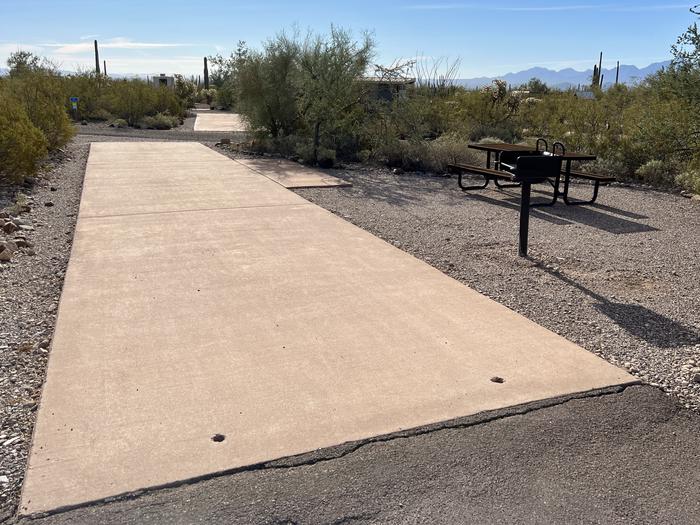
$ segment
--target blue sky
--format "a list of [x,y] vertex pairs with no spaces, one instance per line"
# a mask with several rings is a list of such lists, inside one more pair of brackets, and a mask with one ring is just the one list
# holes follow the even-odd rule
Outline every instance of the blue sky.
[[303,31],[310,29],[323,33],[333,24],[350,29],[358,35],[365,31],[372,32],[377,43],[376,62],[387,64],[397,59],[417,56],[461,58],[460,77],[493,76],[536,66],[558,69],[569,67],[581,70],[591,68],[600,51],[604,51],[604,65],[611,66],[619,59],[622,63],[642,66],[668,58],[670,45],[697,18],[688,8],[700,1],[656,0],[526,0],[480,1],[378,0],[338,1],[226,0],[206,2],[171,0],[0,0],[0,62],[20,47],[49,57],[63,68],[92,67],[92,39],[97,38],[111,73],[201,73],[202,56],[217,53],[229,54],[239,39],[254,47],[279,31],[296,25]]

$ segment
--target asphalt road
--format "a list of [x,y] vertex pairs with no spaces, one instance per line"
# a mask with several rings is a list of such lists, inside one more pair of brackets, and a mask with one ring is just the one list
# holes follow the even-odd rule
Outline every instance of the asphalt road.
[[376,523],[700,523],[700,414],[682,408],[659,390],[646,386],[634,386],[592,397],[552,401],[475,416],[412,433],[338,447],[228,475],[55,514],[38,520],[10,519],[12,523],[40,525],[79,524],[147,524],[234,523],[239,524]]

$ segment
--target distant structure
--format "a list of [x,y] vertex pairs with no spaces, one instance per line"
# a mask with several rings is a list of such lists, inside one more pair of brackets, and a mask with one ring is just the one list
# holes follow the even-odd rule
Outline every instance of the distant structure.
[[156,87],[164,87],[172,89],[174,88],[175,82],[174,76],[168,76],[162,72],[159,76],[155,76],[150,79],[150,82]]
[[390,78],[390,79],[378,77],[363,77],[360,81],[368,86],[370,94],[376,98],[381,100],[390,101],[405,96],[406,90],[414,86],[416,82],[416,78]]

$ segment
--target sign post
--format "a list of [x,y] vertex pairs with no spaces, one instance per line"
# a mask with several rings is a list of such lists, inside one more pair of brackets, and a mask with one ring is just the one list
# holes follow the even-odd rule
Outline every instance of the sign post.
[[70,97],[71,107],[74,114],[74,117],[77,122],[78,119],[78,107],[79,97]]

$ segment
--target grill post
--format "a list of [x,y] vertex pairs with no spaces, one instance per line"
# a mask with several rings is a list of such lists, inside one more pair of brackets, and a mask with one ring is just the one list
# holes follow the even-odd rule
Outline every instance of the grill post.
[[529,226],[530,201],[531,193],[531,182],[523,182],[521,186],[520,220],[519,237],[519,256],[527,258]]

